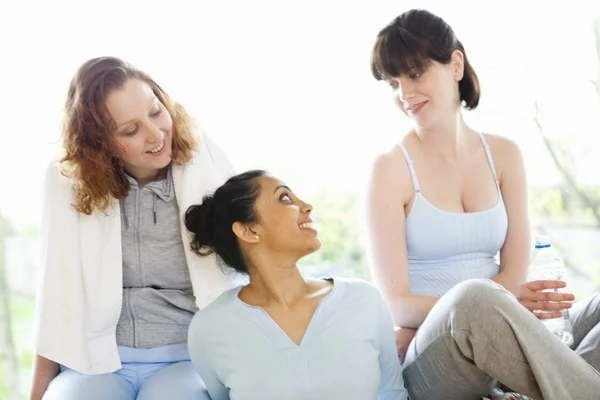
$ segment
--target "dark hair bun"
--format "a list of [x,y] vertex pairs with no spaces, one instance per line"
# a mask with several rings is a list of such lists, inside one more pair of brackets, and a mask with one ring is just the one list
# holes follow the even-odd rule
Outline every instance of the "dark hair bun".
[[261,188],[256,178],[266,175],[265,171],[259,170],[252,170],[231,177],[222,185],[216,189],[213,195],[204,196],[202,204],[189,207],[185,215],[184,222],[187,229],[192,233],[191,248],[197,255],[204,256],[216,253],[218,262],[222,261],[224,265],[240,273],[248,274],[248,269],[240,244],[236,235],[233,230],[233,224],[237,222],[244,224],[254,223],[258,220],[255,208],[255,203],[260,193]]
[[214,217],[214,196],[208,195],[203,198],[201,205],[192,205],[186,212],[184,222],[187,229],[192,233],[191,248],[196,254],[204,256],[214,252],[213,236],[213,229],[214,225],[212,221]]

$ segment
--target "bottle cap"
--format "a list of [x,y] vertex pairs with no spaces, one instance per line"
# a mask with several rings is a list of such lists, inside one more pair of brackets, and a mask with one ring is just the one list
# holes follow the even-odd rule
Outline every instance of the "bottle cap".
[[535,248],[544,248],[551,247],[551,243],[549,235],[536,235],[535,242]]

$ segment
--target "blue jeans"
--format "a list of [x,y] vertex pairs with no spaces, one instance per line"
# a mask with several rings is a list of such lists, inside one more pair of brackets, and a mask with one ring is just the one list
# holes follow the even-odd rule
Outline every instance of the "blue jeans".
[[59,374],[50,384],[42,400],[160,400],[166,399],[197,400],[211,400],[202,380],[191,363],[186,344],[181,344],[149,349],[138,349],[120,346],[119,349],[122,365],[121,369],[112,373],[97,375],[86,375],[62,366]]

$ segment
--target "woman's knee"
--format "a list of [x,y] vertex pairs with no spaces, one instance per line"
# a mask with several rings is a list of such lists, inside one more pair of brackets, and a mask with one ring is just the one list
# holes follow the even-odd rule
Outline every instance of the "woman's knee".
[[472,279],[461,282],[445,294],[440,300],[442,306],[453,320],[457,318],[461,320],[467,320],[476,319],[480,321],[490,318],[496,319],[497,315],[496,311],[502,309],[506,310],[518,306],[518,302],[514,296],[502,286],[488,279]]
[[472,322],[496,317],[492,310],[494,308],[490,303],[496,301],[494,292],[499,291],[499,286],[490,280],[482,279],[473,279],[459,283],[438,300],[419,329],[415,338],[411,344],[407,357],[411,354],[416,356],[416,346],[423,350],[445,333],[449,333],[453,329],[460,327],[466,327]]
[[149,378],[141,387],[137,399],[140,400],[178,399],[185,400],[210,400],[207,390],[203,381],[194,368],[191,362],[178,362],[162,369]]
[[474,304],[486,304],[493,300],[499,295],[504,295],[508,292],[502,286],[488,279],[469,279],[458,284],[444,295],[447,299],[458,307],[462,307]]
[[82,374],[68,369],[59,374],[50,384],[42,400],[78,400],[82,399],[91,400],[103,400],[107,399],[122,400],[135,400],[135,391],[127,381],[115,374],[89,375]]

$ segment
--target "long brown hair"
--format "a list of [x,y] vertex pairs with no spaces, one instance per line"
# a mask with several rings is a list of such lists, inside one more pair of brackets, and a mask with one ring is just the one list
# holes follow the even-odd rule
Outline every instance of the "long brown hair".
[[183,164],[190,161],[197,146],[192,120],[183,107],[171,99],[167,94],[149,75],[120,59],[113,57],[102,57],[89,60],[79,68],[70,82],[65,106],[62,133],[62,141],[64,153],[60,160],[61,172],[74,181],[75,200],[73,207],[79,212],[89,215],[95,210],[105,212],[109,204],[111,196],[118,199],[125,198],[129,190],[129,185],[122,163],[110,150],[112,133],[116,126],[106,106],[106,98],[111,91],[122,87],[130,79],[137,79],[147,84],[170,114],[173,121],[173,138],[172,159],[175,164]]

